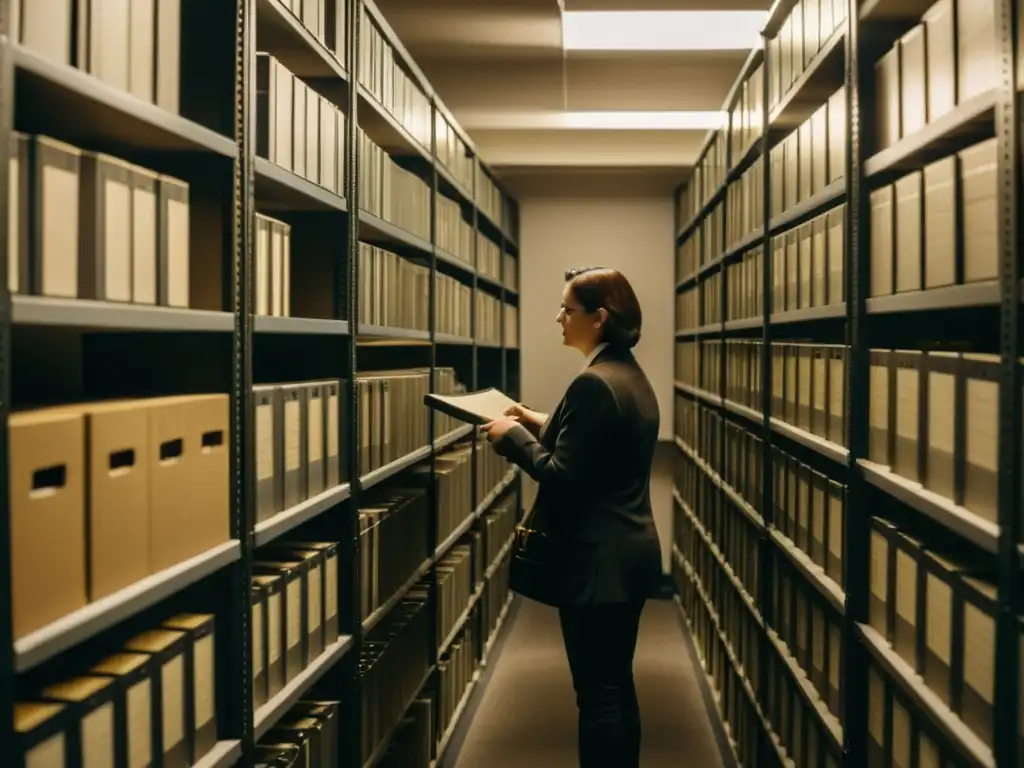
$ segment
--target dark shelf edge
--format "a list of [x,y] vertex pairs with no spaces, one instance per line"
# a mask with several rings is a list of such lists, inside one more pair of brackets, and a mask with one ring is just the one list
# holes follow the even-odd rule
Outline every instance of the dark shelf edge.
[[384,466],[371,471],[360,478],[360,489],[365,490],[381,482],[431,456],[432,444],[421,448]]
[[998,280],[963,284],[870,298],[866,299],[867,313],[877,315],[981,307],[998,306],[1001,300]]
[[259,183],[263,181],[271,183],[320,206],[324,209],[344,213],[348,213],[348,204],[345,198],[321,186],[302,177],[262,156],[256,156],[254,160],[254,169],[256,177],[257,188],[256,199],[262,197],[258,190]]
[[98,301],[86,299],[71,299],[26,295],[12,295],[13,324],[26,325],[116,329],[142,331],[190,332],[231,332],[234,327],[234,315],[226,312]]
[[770,235],[775,236],[784,231],[791,229],[824,212],[839,204],[842,198],[846,197],[847,187],[845,178],[841,178],[832,182],[815,194],[775,217],[770,221],[769,228]]
[[362,630],[364,635],[372,631],[402,599],[416,583],[420,581],[429,571],[434,564],[434,559],[428,556],[406,581],[388,600],[373,611],[367,618],[362,621]]
[[776,418],[771,418],[771,426],[773,431],[816,452],[820,455],[833,461],[843,465],[847,464],[849,452],[846,448],[832,443],[825,439]]
[[263,546],[337,505],[351,498],[351,484],[343,483],[299,504],[257,524],[254,533],[254,543],[257,548]]
[[349,335],[348,321],[315,318],[287,317],[256,315],[253,319],[253,329],[255,333],[264,334],[289,334],[315,336],[345,336]]
[[845,593],[839,585],[830,577],[799,548],[777,529],[772,528],[769,534],[772,541],[788,558],[792,563],[839,615],[845,614]]
[[811,322],[845,319],[847,315],[847,307],[844,303],[774,313],[769,318],[769,324],[775,326]]
[[[803,71],[777,105],[769,113],[769,133],[779,132],[780,128],[779,123],[786,114],[801,102],[801,96],[810,83],[819,77],[821,72],[833,56],[842,56],[846,38],[846,23],[833,30],[831,37],[822,45],[809,64]],[[791,132],[784,127],[780,127],[787,133]],[[836,89],[843,83],[838,83]],[[773,144],[778,142],[769,142]]]

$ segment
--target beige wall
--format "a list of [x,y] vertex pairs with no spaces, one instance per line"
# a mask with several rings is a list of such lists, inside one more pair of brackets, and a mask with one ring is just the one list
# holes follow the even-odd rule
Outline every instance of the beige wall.
[[[525,404],[548,413],[554,407],[583,362],[578,352],[563,347],[556,320],[566,268],[577,266],[607,266],[622,270],[633,286],[643,309],[643,334],[635,353],[655,389],[661,413],[661,440],[672,440],[672,345],[674,318],[674,273],[672,244],[673,210],[670,196],[656,199],[589,199],[583,200],[525,199],[520,202],[521,290],[521,394]],[[669,560],[671,528],[671,462],[656,461],[652,493],[666,571]],[[527,507],[533,498],[532,483],[527,480],[526,497]]]

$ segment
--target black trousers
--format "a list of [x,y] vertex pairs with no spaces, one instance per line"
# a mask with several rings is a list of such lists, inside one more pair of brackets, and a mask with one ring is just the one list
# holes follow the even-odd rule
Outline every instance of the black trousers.
[[633,676],[633,660],[644,601],[567,607],[558,610],[579,712],[578,738],[580,768],[638,768],[641,736],[640,712]]

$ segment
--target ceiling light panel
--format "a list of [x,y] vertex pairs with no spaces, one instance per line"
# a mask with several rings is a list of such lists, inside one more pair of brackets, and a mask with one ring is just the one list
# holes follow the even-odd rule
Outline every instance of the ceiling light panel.
[[761,46],[760,33],[767,17],[764,11],[569,11],[562,14],[563,34],[563,48],[568,51],[576,50],[607,51],[658,51],[747,50]]

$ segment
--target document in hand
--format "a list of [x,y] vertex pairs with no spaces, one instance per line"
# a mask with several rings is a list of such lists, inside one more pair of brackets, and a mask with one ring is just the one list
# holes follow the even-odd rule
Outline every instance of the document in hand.
[[495,387],[476,392],[454,395],[428,394],[423,397],[426,405],[467,423],[481,425],[504,416],[505,411],[517,403]]

